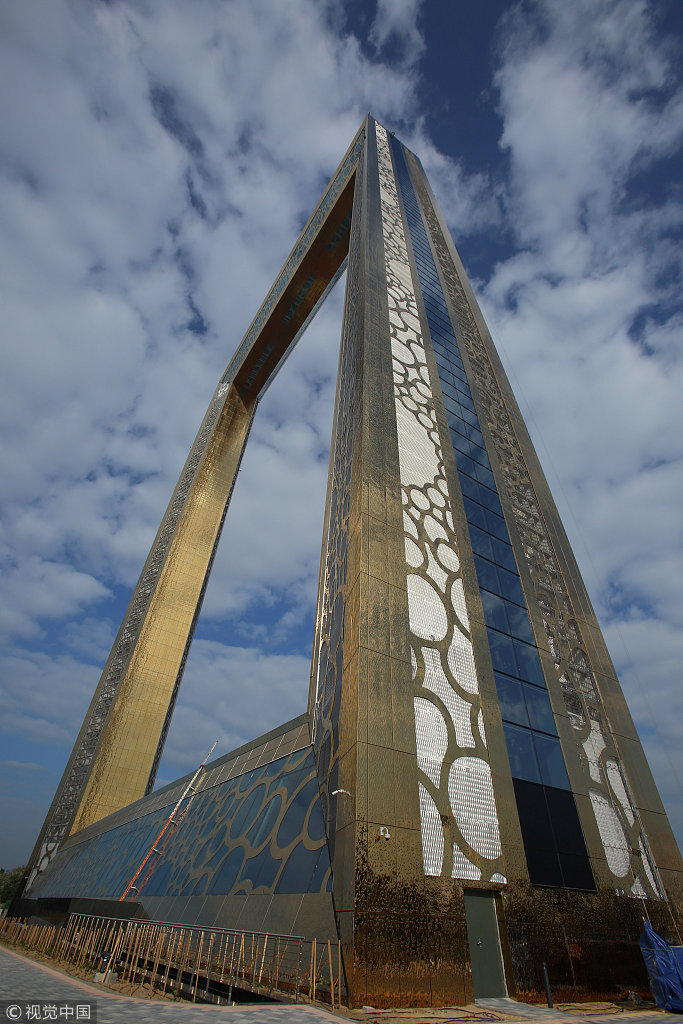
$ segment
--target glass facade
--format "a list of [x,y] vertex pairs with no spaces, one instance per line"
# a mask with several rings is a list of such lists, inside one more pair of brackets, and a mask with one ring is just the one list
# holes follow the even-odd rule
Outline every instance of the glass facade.
[[[331,885],[331,872],[312,749],[306,748],[187,796],[176,816],[178,822],[157,845],[160,853],[150,858],[151,870],[145,869],[136,883],[140,891],[130,895],[143,904],[154,896],[175,900],[177,919],[181,919],[184,902],[190,897],[265,894],[326,893]],[[30,891],[33,898],[86,895],[91,898],[119,899],[168,819],[177,799],[173,788],[166,805],[145,814],[146,800],[140,802],[140,816],[79,840],[78,834],[68,841]]]
[[467,376],[401,144],[393,140],[392,150],[410,235],[463,498],[496,681],[530,878],[534,884],[596,889],[562,753],[515,560]]

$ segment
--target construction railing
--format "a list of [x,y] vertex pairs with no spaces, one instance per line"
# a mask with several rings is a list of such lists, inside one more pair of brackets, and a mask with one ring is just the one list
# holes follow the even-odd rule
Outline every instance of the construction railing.
[[127,920],[72,913],[64,925],[32,924],[22,919],[0,918],[0,940],[98,973],[98,980],[106,985],[116,974],[119,982],[150,984],[161,991],[194,1001],[218,1003],[232,1002],[238,990],[272,998],[298,1001],[305,999],[327,1003],[333,1008],[341,1006],[343,984],[340,944],[289,935],[201,927],[133,919]]

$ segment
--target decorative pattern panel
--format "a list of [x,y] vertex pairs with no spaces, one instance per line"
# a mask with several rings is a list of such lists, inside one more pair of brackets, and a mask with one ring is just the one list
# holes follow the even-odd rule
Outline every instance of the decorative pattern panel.
[[502,872],[501,850],[491,776],[482,724],[479,688],[464,598],[456,537],[431,384],[386,131],[377,124],[377,138],[386,274],[389,308],[400,477],[404,510],[406,564],[411,650],[415,691],[415,711],[424,873],[487,880]]
[[[330,884],[331,875],[312,749],[307,748],[202,790],[187,798],[178,813],[179,822],[145,883],[140,882],[139,902],[158,896],[175,899],[177,913],[186,897],[286,893],[325,892]],[[139,816],[79,841],[76,836],[61,849],[33,887],[31,898],[74,894],[92,898],[119,899],[175,805],[175,790],[167,805],[146,813],[141,802]]]
[[554,658],[558,680],[587,776],[586,783],[606,858],[617,891],[639,896],[644,888],[650,897],[663,898],[663,891],[642,828],[628,793],[625,770],[618,757],[572,603],[516,433],[483,341],[416,161],[409,155],[413,168],[413,178],[472,370],[479,398],[503,472],[505,483],[542,614],[548,646]]
[[311,708],[312,736],[321,788],[321,797],[332,858],[334,854],[336,827],[336,796],[338,768],[338,727],[342,693],[342,677],[344,642],[351,477],[353,449],[352,443],[359,302],[361,197],[364,185],[363,161],[360,159],[356,172],[355,197],[349,249],[344,317],[341,343],[330,470],[316,630],[313,648],[311,695],[313,703]]

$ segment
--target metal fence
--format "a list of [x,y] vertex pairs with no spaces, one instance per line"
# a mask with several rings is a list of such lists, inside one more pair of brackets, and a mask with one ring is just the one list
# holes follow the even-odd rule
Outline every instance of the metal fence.
[[0,918],[0,938],[7,943],[73,964],[78,968],[99,972],[101,982],[106,985],[116,973],[119,982],[151,985],[160,991],[195,1001],[218,1003],[232,1002],[237,989],[262,996],[297,1001],[305,999],[327,1003],[333,1008],[341,1006],[343,983],[340,945],[297,936],[192,926],[151,921],[127,920],[72,913],[64,925],[32,924],[21,918]]

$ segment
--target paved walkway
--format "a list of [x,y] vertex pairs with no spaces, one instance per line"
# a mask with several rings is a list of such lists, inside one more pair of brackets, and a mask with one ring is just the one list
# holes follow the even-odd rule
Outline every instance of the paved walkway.
[[[292,1024],[329,1024],[344,1019],[316,1007],[267,1003],[238,1005],[233,1007],[200,1005],[184,1002],[175,1003],[118,996],[4,948],[0,946],[0,1001],[4,1001],[0,1015],[0,1024],[6,1024],[5,1004],[10,1001],[17,1005],[53,1003],[69,1000],[75,1004],[95,1001],[97,1005],[97,1024],[217,1024]],[[477,999],[476,1010],[517,1018],[552,1024],[667,1024],[683,1024],[683,1014],[666,1014],[659,1011],[630,1011],[618,1013],[572,1014],[542,1006],[534,1006],[509,999]],[[445,1008],[441,1010],[404,1010],[394,1013],[385,1010],[369,1011],[364,1015],[368,1023],[403,1020],[408,1024],[436,1024],[440,1020],[468,1021],[467,1010],[452,1008],[452,1017]],[[475,1012],[468,1019],[475,1019],[480,1015]],[[352,1015],[357,1018],[362,1015],[356,1011]],[[70,1024],[79,1024],[73,1018]]]
[[[272,1024],[328,1024],[336,1019],[332,1014],[311,1006],[272,1004],[245,1004],[227,1007],[148,1000],[117,996],[104,992],[102,988],[65,975],[43,964],[33,961],[5,948],[0,948],[0,1001],[10,1001],[24,1008],[27,1003],[55,1004],[68,999],[76,1003],[86,1003],[94,1000],[97,1004],[97,1024],[209,1024]],[[0,1024],[6,1024],[5,1008],[3,1004]],[[72,1016],[70,1024],[77,1024]]]
[[584,1021],[588,1024],[616,1024],[617,1020],[624,1024],[683,1024],[683,1014],[665,1013],[659,1010],[626,1011],[615,1013],[569,1013],[544,1006],[521,1003],[508,998],[476,999],[477,1007],[536,1021],[544,1021],[548,1024],[579,1024]]

